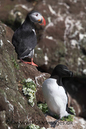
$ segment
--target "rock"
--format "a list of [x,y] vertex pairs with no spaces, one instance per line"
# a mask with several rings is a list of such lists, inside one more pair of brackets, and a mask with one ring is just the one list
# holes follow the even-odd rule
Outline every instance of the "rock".
[[[49,0],[43,1],[39,1],[41,0],[35,1],[21,1],[21,0],[16,3],[15,1],[8,1],[10,2],[4,1],[6,2],[1,1],[1,12],[0,16],[3,21],[14,29],[14,30],[18,28],[23,20],[24,20],[28,12],[33,9],[36,10],[37,10],[42,13],[42,14],[45,18],[47,23],[45,28],[43,27],[37,26],[36,28],[38,40],[38,45],[35,50],[35,55],[34,59],[35,61],[43,70],[49,72],[47,73],[51,73],[54,67],[59,63],[67,65],[74,73],[75,74],[81,75],[86,74],[85,72],[86,66],[85,62],[86,58],[85,37],[86,39],[85,28],[86,20],[85,8],[86,4],[85,0],[77,1],[72,1],[66,0],[61,2],[59,1],[51,1],[53,0],[47,1]],[[5,6],[9,3],[9,7]],[[3,18],[2,16],[3,13]]]
[[86,120],[85,120],[82,118],[78,117],[74,117],[74,121],[73,122],[71,121],[64,121],[58,120],[56,123],[56,119],[50,116],[46,116],[47,121],[49,122],[50,126],[51,129],[64,129],[62,128],[67,129],[85,129],[86,127]]
[[[27,11],[29,11],[30,8],[33,8],[36,2],[32,1],[25,0],[27,1],[21,0],[17,1],[11,0],[7,1],[5,0],[3,3],[3,0],[1,0],[0,5],[1,6],[0,11],[1,11],[0,18],[1,19],[4,21],[7,19],[11,11],[14,10],[16,11],[15,12],[18,10],[22,11],[22,13],[25,13],[25,9]],[[20,6],[20,10],[19,8]],[[22,8],[22,9],[21,10],[21,8]],[[15,10],[15,9],[16,9],[17,10]]]
[[86,77],[84,76],[85,77],[77,76],[73,76],[75,77],[67,78],[63,78],[63,81],[65,89],[67,90],[71,97],[70,100],[70,105],[73,106],[74,110],[75,108],[76,116],[80,116],[84,118],[86,118],[86,101],[85,100],[86,96],[85,98],[86,94],[86,86],[85,88],[86,84]]
[[[48,73],[40,72],[36,67],[22,63],[17,60],[17,55],[15,52],[15,50],[11,42],[13,31],[8,27],[4,24],[0,22],[0,45],[1,50],[0,53],[0,103],[0,127],[4,129],[9,128],[13,129],[20,128],[25,129],[25,127],[31,123],[33,123],[38,125],[41,127],[49,127],[53,128],[53,127],[55,124],[56,119],[48,115],[45,117],[43,113],[39,110],[36,104],[36,102],[34,107],[31,107],[28,103],[27,98],[23,95],[22,90],[22,86],[21,81],[25,78],[32,78],[37,86],[37,90],[36,97],[37,102],[45,102],[45,101],[42,95],[42,84],[44,80],[50,76]],[[67,128],[69,129],[69,127],[77,129],[82,127],[84,128],[86,127],[86,123],[84,119],[82,118],[75,117],[73,122],[61,121],[57,121],[56,125],[54,128],[59,128],[59,129],[63,128]],[[78,101],[77,98],[76,101]],[[76,105],[77,107],[77,102]]]
[[[39,1],[28,1],[21,0],[16,3],[16,1],[6,1],[4,2],[1,0],[0,5],[0,19],[10,26],[14,29],[16,29],[24,19],[29,11],[33,9],[37,10],[42,13],[46,20],[46,27],[36,26],[37,35],[38,39],[38,44],[35,49],[35,53],[34,60],[42,70],[42,72],[38,71],[38,69],[32,66],[21,63],[17,60],[17,56],[15,52],[14,48],[11,42],[13,31],[9,27],[4,24],[0,23],[0,80],[0,127],[4,129],[9,128],[15,129],[18,128],[24,128],[32,122],[39,125],[41,127],[43,126],[48,127],[49,122],[53,122],[55,119],[49,116],[45,118],[42,112],[37,108],[36,104],[33,108],[28,104],[27,99],[22,92],[22,88],[21,81],[25,78],[32,78],[35,82],[37,86],[37,91],[36,96],[37,102],[45,102],[45,100],[43,99],[41,87],[44,80],[50,76],[50,75],[43,72],[44,71],[51,73],[54,67],[59,63],[67,65],[69,69],[73,71],[75,75],[86,75],[86,49],[85,44],[86,36],[85,32],[86,18],[85,9],[86,4],[85,0],[77,1],[71,1],[67,0],[63,1],[55,1],[49,0],[44,1],[37,0]],[[86,128],[86,122],[82,118],[78,118],[78,116],[86,118],[86,111],[85,92],[86,90],[85,85],[86,83],[82,80],[76,77],[76,82],[70,82],[70,81],[65,84],[65,87],[69,93],[71,98],[70,104],[75,108],[77,117],[74,118],[73,124],[68,125],[64,125],[59,121],[56,128],[78,128]],[[11,21],[12,22],[8,22],[8,20]]]
[[[52,72],[53,68],[59,63],[67,65],[74,73],[74,74],[83,75],[86,68],[85,59],[86,61],[85,42],[85,36],[86,38],[85,30],[86,26],[85,28],[86,20],[85,22],[86,17],[85,10],[86,3],[85,0],[83,2],[81,1],[75,1],[77,2],[65,0],[66,1],[55,1],[49,0],[51,1],[45,0],[47,1],[40,1],[35,7],[35,9],[42,13],[45,18],[47,23],[45,29],[44,27],[43,35],[39,42],[35,52],[35,59],[37,63],[49,72]],[[40,58],[41,55],[41,63],[39,62]]]
[[17,2],[13,0],[7,1],[5,0],[3,3],[3,0],[1,0],[0,5],[1,6],[0,10],[1,14],[0,13],[0,18],[4,23],[8,25],[14,30],[18,28],[24,20],[28,12],[32,10],[34,7],[34,5],[37,3],[35,1],[31,1],[25,0],[27,1],[21,0],[17,1]]
[[38,85],[42,85],[43,81],[44,80],[40,77],[47,77],[48,75],[48,74],[39,72],[34,66],[31,66],[26,64],[20,63],[17,59],[17,55],[15,52],[15,50],[11,42],[13,31],[8,27],[4,24],[0,22],[0,127],[2,127],[4,129],[8,128],[15,129],[20,128],[25,129],[25,127],[31,123],[33,123],[38,125],[41,127],[46,126],[44,127],[48,127],[48,124],[42,112],[38,109],[37,105],[36,103],[34,107],[29,106],[27,98],[23,95],[22,90],[22,85],[21,83],[24,78],[31,78],[35,81],[36,78],[36,82]]

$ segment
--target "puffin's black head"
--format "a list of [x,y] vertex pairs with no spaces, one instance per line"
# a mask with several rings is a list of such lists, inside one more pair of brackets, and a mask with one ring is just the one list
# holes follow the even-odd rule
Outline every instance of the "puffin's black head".
[[35,11],[32,11],[28,13],[27,18],[28,19],[32,20],[30,21],[34,23],[39,23],[40,25],[44,25],[45,27],[46,23],[46,22],[44,18],[39,12]]
[[60,64],[56,66],[53,71],[51,75],[52,76],[67,77],[69,77],[73,76],[73,72],[69,70],[68,69],[65,65]]

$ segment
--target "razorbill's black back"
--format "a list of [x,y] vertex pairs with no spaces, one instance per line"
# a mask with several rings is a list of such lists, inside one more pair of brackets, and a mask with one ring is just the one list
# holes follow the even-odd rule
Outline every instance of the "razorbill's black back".
[[45,80],[42,87],[44,97],[48,106],[49,110],[51,115],[55,115],[55,114],[59,115],[60,119],[61,118],[65,116],[68,116],[70,112],[72,115],[73,113],[72,114],[69,107],[68,109],[68,99],[67,94],[63,86],[62,82],[62,78],[65,77],[73,76],[73,73],[69,70],[68,69],[65,65],[62,65],[60,64],[56,66],[51,75],[51,77]]
[[34,23],[39,23],[41,25],[46,25],[46,22],[44,18],[39,12],[35,11],[31,11],[30,14],[29,12],[24,22],[14,33],[12,40],[12,42],[15,47],[15,49],[18,55],[18,58],[22,60],[23,59],[26,57],[27,57],[31,58],[31,62],[26,62],[29,64],[31,64],[37,66],[37,65],[33,63],[33,61],[34,49],[37,44],[37,39],[34,26]]

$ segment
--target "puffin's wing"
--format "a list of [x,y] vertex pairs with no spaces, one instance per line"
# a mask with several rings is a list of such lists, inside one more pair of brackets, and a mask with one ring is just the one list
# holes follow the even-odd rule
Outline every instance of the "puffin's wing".
[[37,40],[35,32],[34,32],[32,28],[32,31],[28,32],[30,31],[26,30],[28,31],[24,30],[26,31],[19,29],[16,31],[15,31],[12,41],[12,42],[15,47],[16,52],[17,52],[19,57],[22,57],[23,55],[23,57],[28,55],[35,47],[37,43]]

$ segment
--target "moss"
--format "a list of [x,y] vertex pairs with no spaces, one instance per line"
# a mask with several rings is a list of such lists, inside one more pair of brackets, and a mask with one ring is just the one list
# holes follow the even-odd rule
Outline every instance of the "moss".
[[12,56],[11,59],[14,64],[14,67],[18,70],[19,70],[19,66],[16,61]]

